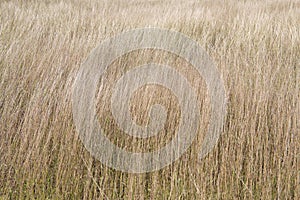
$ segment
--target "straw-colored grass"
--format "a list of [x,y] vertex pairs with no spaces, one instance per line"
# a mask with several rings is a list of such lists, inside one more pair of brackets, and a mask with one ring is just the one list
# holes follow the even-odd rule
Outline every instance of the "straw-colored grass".
[[[300,68],[300,0],[275,0],[261,1],[257,0],[199,1],[182,0],[168,1],[159,0],[155,1],[133,0],[127,1],[69,0],[63,1],[18,0],[6,1],[1,0],[0,6],[0,199],[174,199],[300,199],[300,130],[299,126],[300,110],[299,72]],[[201,127],[198,137],[186,154],[173,164],[157,172],[135,175],[113,170],[103,165],[89,154],[79,139],[72,118],[71,89],[78,70],[90,51],[104,39],[124,30],[149,26],[166,28],[183,32],[200,44],[214,60],[224,80],[228,96],[228,111],[225,125],[218,144],[209,155],[199,163],[197,154],[209,119],[209,102],[206,97],[206,88],[201,77],[197,78],[188,64],[171,57],[171,63],[189,77],[191,82],[196,79],[201,82],[198,95],[201,106]],[[108,94],[99,94],[97,100],[98,118],[107,131],[107,136],[118,145],[132,151],[148,151],[162,146],[173,137],[179,112],[178,101],[169,91],[150,84],[136,92],[132,107],[133,113],[141,125],[146,123],[147,106],[140,106],[144,102],[148,105],[158,101],[171,110],[168,122],[170,130],[160,134],[157,138],[144,141],[129,138],[120,132],[114,123],[106,106]],[[111,73],[106,73],[110,86],[121,72],[115,71],[123,65],[131,66],[148,60],[162,62],[166,52],[138,51],[121,58],[111,66]],[[160,99],[152,96],[163,94],[170,98]]]

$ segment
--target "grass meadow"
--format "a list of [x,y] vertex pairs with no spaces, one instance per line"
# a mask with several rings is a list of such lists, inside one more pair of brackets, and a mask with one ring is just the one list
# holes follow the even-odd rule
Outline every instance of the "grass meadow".
[[[112,1],[96,0],[44,0],[0,0],[0,199],[300,199],[300,74],[300,0],[228,0],[202,1],[180,0],[169,1],[155,0],[116,0]],[[72,117],[72,86],[81,64],[93,49],[103,40],[125,30],[145,27],[157,27],[180,31],[199,43],[213,59],[224,81],[228,99],[226,122],[217,146],[200,163],[197,155],[210,118],[210,112],[205,83],[189,64],[168,52],[148,50],[132,52],[119,58],[110,66],[110,70],[105,74],[107,93],[100,92],[96,97],[99,122],[104,128],[109,139],[119,146],[131,151],[150,151],[161,147],[176,134],[177,120],[180,114],[180,108],[176,99],[168,90],[150,84],[135,92],[132,104],[132,111],[139,124],[147,124],[147,109],[151,104],[159,102],[167,107],[169,112],[165,131],[153,138],[143,140],[124,135],[118,128],[112,116],[108,105],[111,87],[123,72],[138,64],[152,62],[168,63],[180,71],[198,90],[197,96],[201,110],[201,126],[196,139],[186,153],[176,162],[156,172],[137,174],[124,173],[107,167],[90,155],[78,137]]]

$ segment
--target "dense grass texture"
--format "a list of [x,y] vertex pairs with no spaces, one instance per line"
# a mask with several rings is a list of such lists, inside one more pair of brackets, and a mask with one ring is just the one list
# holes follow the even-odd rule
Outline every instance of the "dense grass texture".
[[[178,0],[171,1],[155,0],[131,0],[127,1],[81,0],[50,1],[34,0],[0,0],[0,199],[300,199],[300,115],[300,87],[300,0],[227,0],[204,1]],[[142,27],[159,27],[179,31],[187,35],[199,43],[213,59],[224,80],[228,98],[228,112],[222,134],[217,145],[209,155],[199,162],[197,154],[209,120],[209,103],[207,96],[205,83],[201,77],[194,74],[191,65],[169,53],[149,50],[132,52],[116,60],[105,75],[108,81],[105,87],[109,88],[124,71],[118,71],[122,66],[125,71],[135,65],[152,61],[173,64],[180,71],[199,89],[198,99],[201,106],[201,127],[197,138],[188,151],[178,160],[171,165],[156,172],[141,174],[128,174],[108,168],[92,157],[80,141],[72,119],[71,89],[81,64],[92,50],[103,40],[122,31]],[[98,119],[105,128],[107,136],[116,144],[131,151],[148,151],[161,147],[173,137],[180,109],[175,97],[167,90],[151,84],[140,89],[133,95],[132,112],[141,125],[147,123],[147,106],[159,102],[169,109],[168,130],[154,138],[143,141],[128,137],[118,130],[107,105],[109,94],[99,92],[97,99]]]

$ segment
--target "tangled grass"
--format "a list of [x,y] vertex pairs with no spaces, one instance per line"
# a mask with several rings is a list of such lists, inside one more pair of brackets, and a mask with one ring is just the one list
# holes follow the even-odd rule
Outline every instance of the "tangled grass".
[[[137,0],[123,1],[69,0],[63,1],[13,0],[0,2],[0,195],[0,199],[199,199],[300,199],[300,142],[299,133],[300,93],[299,89],[300,51],[300,2],[296,0],[275,0],[261,1],[257,0],[199,1],[151,1]],[[79,140],[72,119],[71,90],[78,69],[91,50],[102,40],[124,30],[149,26],[166,28],[183,32],[200,44],[213,59],[223,77],[228,95],[228,110],[226,122],[219,143],[210,154],[199,163],[196,156],[209,118],[209,104],[206,100],[205,85],[199,86],[203,128],[199,132],[197,139],[186,154],[173,164],[157,172],[136,175],[120,172],[106,167],[92,157]],[[161,146],[172,137],[173,131],[166,131],[165,136],[149,141],[135,140],[119,133],[109,114],[109,110],[104,105],[106,96],[99,94],[97,98],[99,118],[106,128],[108,137],[124,148],[147,151]],[[154,88],[150,84],[135,95],[137,103],[148,101],[148,95],[166,96],[170,98],[160,100],[171,110],[169,128],[176,126],[176,117],[178,106],[175,100],[168,90]],[[125,63],[133,64],[141,62],[162,60],[163,55],[153,52],[134,52],[115,63],[112,70]],[[119,72],[113,70],[107,77],[113,82]],[[141,124],[145,123],[143,113],[136,113]],[[147,106],[143,107],[133,106],[132,110],[147,110]],[[180,70],[189,69],[187,65],[181,64]],[[182,63],[174,58],[174,63]],[[186,74],[194,75],[189,70]]]

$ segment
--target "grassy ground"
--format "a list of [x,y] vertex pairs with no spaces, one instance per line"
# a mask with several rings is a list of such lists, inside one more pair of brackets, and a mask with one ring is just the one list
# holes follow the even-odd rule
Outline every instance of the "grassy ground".
[[[300,141],[299,134],[300,92],[299,88],[300,52],[300,1],[295,0],[241,1],[236,0],[220,1],[142,1],[118,1],[77,0],[55,1],[30,0],[26,1],[17,0],[6,1],[1,0],[0,6],[0,199],[172,199],[300,199]],[[203,91],[198,94],[201,106],[203,127],[199,132],[198,137],[186,154],[173,164],[157,172],[136,175],[119,172],[106,167],[96,160],[86,151],[78,137],[72,119],[71,90],[78,69],[91,50],[98,45],[100,41],[124,30],[149,26],[166,28],[183,32],[199,43],[213,59],[223,77],[228,95],[228,113],[223,132],[218,144],[210,154],[199,163],[196,158],[209,116],[209,104]],[[165,140],[172,137],[172,131],[166,132],[166,137],[148,141],[135,140],[119,133],[105,105],[106,98],[99,94],[98,101],[99,120],[104,125],[111,140],[131,150],[150,150],[164,144]],[[129,55],[114,63],[111,69],[115,69],[123,63],[140,63],[146,60],[157,61],[162,59],[158,52],[132,52],[133,60]],[[166,90],[150,86],[141,90],[142,95],[136,94],[137,102],[144,102],[153,90],[171,96],[162,100],[172,110],[171,115],[176,117],[178,106],[172,95]],[[181,64],[179,70],[189,69],[188,65]],[[169,127],[174,127],[176,122],[170,118]],[[107,76],[112,82],[116,79],[109,72]],[[200,91],[205,90],[205,85],[200,85]],[[148,110],[147,107],[132,110]],[[187,74],[193,77],[192,69]]]

